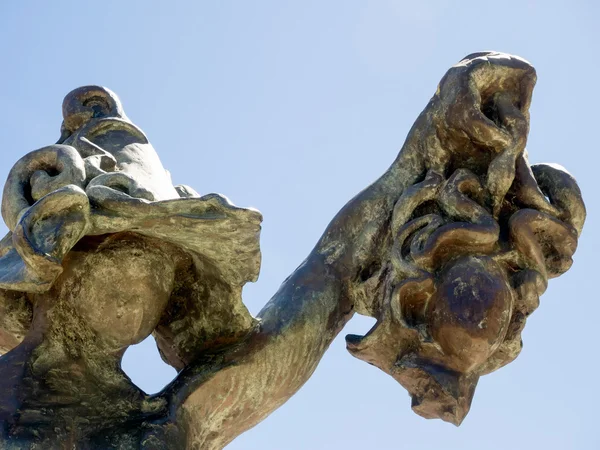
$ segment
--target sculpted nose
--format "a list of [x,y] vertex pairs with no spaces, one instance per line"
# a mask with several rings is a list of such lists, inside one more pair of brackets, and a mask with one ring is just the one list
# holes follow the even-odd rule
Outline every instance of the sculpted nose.
[[90,119],[100,117],[113,117],[126,118],[120,101],[116,94],[104,87],[91,85],[78,88],[70,92],[64,99],[62,108],[64,121],[63,124],[65,131],[72,133],[87,123]]

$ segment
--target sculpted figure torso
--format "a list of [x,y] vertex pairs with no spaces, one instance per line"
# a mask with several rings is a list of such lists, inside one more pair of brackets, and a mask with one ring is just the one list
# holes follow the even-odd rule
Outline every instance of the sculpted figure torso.
[[[61,138],[57,144],[26,154],[12,169],[4,189],[1,213],[11,232],[0,242],[0,354],[0,439],[4,448],[159,449],[220,449],[289,399],[309,378],[332,340],[355,312],[375,317],[378,323],[364,336],[347,336],[348,351],[391,375],[410,392],[415,413],[460,424],[468,412],[478,379],[515,359],[521,348],[520,333],[551,278],[568,271],[585,218],[585,208],[575,180],[562,168],[552,165],[529,166],[525,148],[529,126],[529,107],[536,74],[523,59],[497,53],[476,53],[465,58],[444,76],[435,94],[411,130],[401,151],[388,170],[340,211],[306,259],[254,319],[241,302],[242,286],[258,277],[260,212],[236,207],[217,193],[201,196],[188,186],[174,186],[145,134],[128,120],[116,95],[94,85],[77,89],[65,97]],[[153,333],[163,359],[178,370],[178,377],[160,393],[150,397],[134,385],[119,367],[124,350]]]

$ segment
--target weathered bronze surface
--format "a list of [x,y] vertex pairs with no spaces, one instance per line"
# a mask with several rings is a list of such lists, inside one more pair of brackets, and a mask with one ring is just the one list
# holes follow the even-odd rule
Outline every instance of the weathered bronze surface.
[[[258,276],[260,261],[259,238],[261,213],[235,206],[218,194],[199,196],[190,186],[174,186],[145,134],[126,117],[118,97],[106,88],[91,86],[76,89],[64,98],[62,134],[58,143],[29,153],[13,166],[3,192],[2,215],[11,232],[0,242],[0,354],[0,440],[6,449],[219,449],[287,401],[311,375],[328,346],[355,312],[377,318],[377,323],[366,336],[347,336],[348,351],[391,375],[411,393],[413,410],[423,416],[460,424],[468,412],[479,377],[510,363],[519,354],[524,321],[536,308],[549,280],[569,270],[585,218],[585,208],[575,179],[561,167],[547,164],[529,165],[525,148],[529,127],[529,108],[536,75],[532,65],[517,57],[498,53],[475,53],[450,69],[412,128],[398,157],[380,178],[350,201],[334,218],[308,257],[288,279],[255,319],[241,303],[241,287]],[[133,384],[119,366],[124,351],[153,333],[163,359],[179,371],[177,378],[160,393],[150,397]]]

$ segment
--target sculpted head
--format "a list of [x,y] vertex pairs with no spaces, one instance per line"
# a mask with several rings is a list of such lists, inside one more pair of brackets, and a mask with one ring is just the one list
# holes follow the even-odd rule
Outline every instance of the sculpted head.
[[[142,131],[128,119],[117,95],[105,87],[85,86],[72,91],[64,98],[62,134],[59,143],[30,152],[14,164],[5,183],[2,201],[2,215],[10,231],[0,243],[0,295],[13,295],[19,301],[9,301],[15,311],[5,311],[0,297],[0,353],[8,351],[19,343],[27,333],[32,319],[32,311],[46,298],[61,297],[47,304],[56,312],[45,317],[63,317],[65,327],[70,324],[97,334],[107,347],[119,354],[127,347],[154,333],[164,359],[179,369],[199,349],[224,333],[233,336],[247,332],[255,323],[241,301],[241,289],[244,283],[257,278],[260,262],[259,235],[261,216],[258,211],[236,207],[219,194],[200,195],[187,186],[174,186],[154,149]],[[118,297],[123,297],[123,307],[111,305]],[[58,314],[63,306],[69,308],[70,314]]]
[[120,100],[115,93],[104,87],[91,85],[77,88],[65,96],[62,107],[63,121],[63,128],[69,133],[73,133],[84,125],[92,118],[113,117],[127,119],[124,112]]

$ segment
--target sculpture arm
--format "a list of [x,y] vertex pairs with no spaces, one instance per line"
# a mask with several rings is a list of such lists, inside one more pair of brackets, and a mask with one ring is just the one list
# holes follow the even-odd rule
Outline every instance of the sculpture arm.
[[[170,398],[172,415],[177,423],[185,423],[187,447],[221,448],[237,436],[259,422],[293,395],[309,378],[329,345],[355,311],[371,315],[379,314],[395,232],[410,219],[416,203],[395,214],[395,206],[400,197],[410,205],[410,187],[427,184],[432,179],[444,179],[463,164],[480,174],[490,195],[483,201],[496,217],[515,176],[515,164],[523,154],[528,128],[528,109],[536,73],[527,62],[510,56],[490,53],[470,55],[450,70],[441,81],[436,93],[413,126],[399,155],[383,176],[353,199],[336,215],[307,259],[285,282],[259,315],[261,326],[238,345],[202,357],[184,370],[168,391],[177,393]],[[531,190],[526,201],[550,207],[540,191]],[[470,229],[464,221],[457,229]]]
[[291,397],[311,376],[328,347],[357,309],[365,313],[363,297],[368,280],[375,281],[374,286],[365,291],[375,296],[378,264],[389,249],[390,223],[395,203],[405,188],[417,181],[426,169],[420,154],[419,131],[429,121],[427,109],[418,119],[398,157],[391,166],[379,179],[348,202],[334,218],[306,260],[282,284],[280,288],[259,314],[260,326],[244,342],[217,354],[205,355],[182,371],[168,392],[175,395],[170,399],[172,414],[177,416],[176,423],[186,423],[188,447],[221,448],[240,434],[257,424]]
[[[367,190],[351,201],[332,223],[321,241],[308,257],[284,283],[259,314],[260,327],[241,344],[205,361],[196,362],[193,369],[185,369],[180,376],[178,394],[172,405],[177,411],[177,423],[185,422],[188,433],[186,440],[189,448],[221,448],[240,434],[258,423],[289,399],[311,376],[329,345],[354,313],[354,304],[351,293],[358,267],[350,262],[356,247],[334,242],[331,236],[335,233],[341,236],[357,231],[358,219],[353,216],[371,208],[371,191]],[[346,230],[339,229],[350,219],[357,221]],[[340,254],[331,262],[334,251]],[[393,201],[380,201],[393,205]],[[370,189],[379,189],[376,184]],[[392,213],[388,207],[387,216]]]

